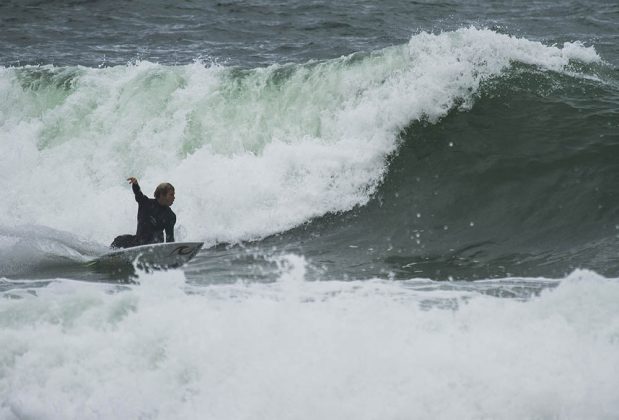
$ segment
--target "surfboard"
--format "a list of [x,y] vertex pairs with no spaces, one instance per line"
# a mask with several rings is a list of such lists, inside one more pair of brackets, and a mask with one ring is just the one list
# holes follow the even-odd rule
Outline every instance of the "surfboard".
[[133,263],[139,266],[167,268],[173,268],[181,266],[193,258],[203,246],[203,242],[170,242],[168,243],[163,243],[144,245],[128,248],[115,250],[105,254],[93,260],[92,263],[107,265],[112,265],[125,263]]

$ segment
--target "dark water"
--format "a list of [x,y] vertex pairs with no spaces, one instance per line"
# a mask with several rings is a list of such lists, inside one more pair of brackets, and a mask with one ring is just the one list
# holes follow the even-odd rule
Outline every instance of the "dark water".
[[0,20],[3,30],[0,42],[3,65],[47,64],[96,66],[101,65],[123,65],[137,58],[167,64],[185,64],[199,58],[205,58],[250,68],[277,63],[327,59],[360,51],[370,51],[407,42],[412,34],[421,31],[445,31],[471,25],[494,28],[504,32],[549,44],[579,40],[596,48],[605,60],[616,65],[619,59],[619,5],[613,1],[536,1],[524,3],[508,1],[463,1],[445,2],[423,1],[343,1],[339,2],[317,1],[179,1],[175,2],[153,1],[27,1],[7,0],[0,4]]
[[[4,1],[0,5],[0,65],[18,70],[23,89],[37,95],[51,84],[61,97],[76,87],[85,68],[123,67],[137,61],[158,63],[169,71],[197,60],[251,72],[261,67],[291,63],[291,71],[268,80],[280,88],[301,68],[358,52],[359,60],[389,47],[403,45],[422,31],[438,34],[472,26],[552,46],[575,41],[594,48],[601,60],[594,63],[573,61],[568,72],[554,72],[516,60],[501,76],[484,79],[466,107],[456,100],[439,120],[412,117],[397,134],[397,148],[386,156],[385,173],[367,201],[350,209],[322,212],[283,230],[233,237],[201,254],[187,270],[192,278],[217,280],[244,277],[269,277],[274,266],[268,258],[283,253],[300,253],[310,259],[318,277],[363,279],[372,277],[454,279],[478,279],[512,276],[562,276],[581,266],[608,276],[619,275],[619,77],[619,4],[613,1],[457,2],[275,2],[271,1],[205,2]],[[62,264],[54,272],[41,268],[26,271],[25,276],[47,277],[72,271]],[[20,217],[7,217],[7,225],[20,222]],[[34,224],[58,228],[42,219]],[[206,236],[199,238],[211,243],[218,238]]]

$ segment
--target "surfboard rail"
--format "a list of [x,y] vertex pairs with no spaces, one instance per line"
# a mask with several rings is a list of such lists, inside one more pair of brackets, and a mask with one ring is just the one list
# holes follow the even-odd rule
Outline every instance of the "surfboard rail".
[[185,264],[197,254],[203,246],[204,242],[170,242],[166,243],[149,244],[133,247],[114,250],[95,259],[91,262],[98,264],[112,265],[126,263],[133,263],[139,266],[170,268],[174,268],[179,267]]

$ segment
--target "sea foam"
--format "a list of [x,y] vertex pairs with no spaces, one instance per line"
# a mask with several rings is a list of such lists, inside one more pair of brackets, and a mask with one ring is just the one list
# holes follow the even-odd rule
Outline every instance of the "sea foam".
[[302,257],[284,256],[279,280],[271,284],[247,283],[203,287],[186,284],[182,271],[157,272],[140,275],[140,285],[120,288],[57,279],[46,287],[8,291],[0,301],[0,417],[8,419],[125,418],[324,418],[486,418],[509,419],[534,418],[612,418],[619,408],[616,390],[619,385],[619,281],[580,270],[559,281],[539,279],[491,280],[499,289],[502,282],[550,282],[554,286],[525,300],[492,297],[460,283],[437,283],[420,280],[393,282],[382,280],[342,282],[304,281],[306,263]]

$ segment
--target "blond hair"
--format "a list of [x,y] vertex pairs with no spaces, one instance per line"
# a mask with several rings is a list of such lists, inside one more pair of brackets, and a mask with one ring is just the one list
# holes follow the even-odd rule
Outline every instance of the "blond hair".
[[175,189],[172,184],[168,183],[160,183],[157,187],[154,193],[154,197],[157,199],[162,195],[167,195],[170,191],[174,191]]

